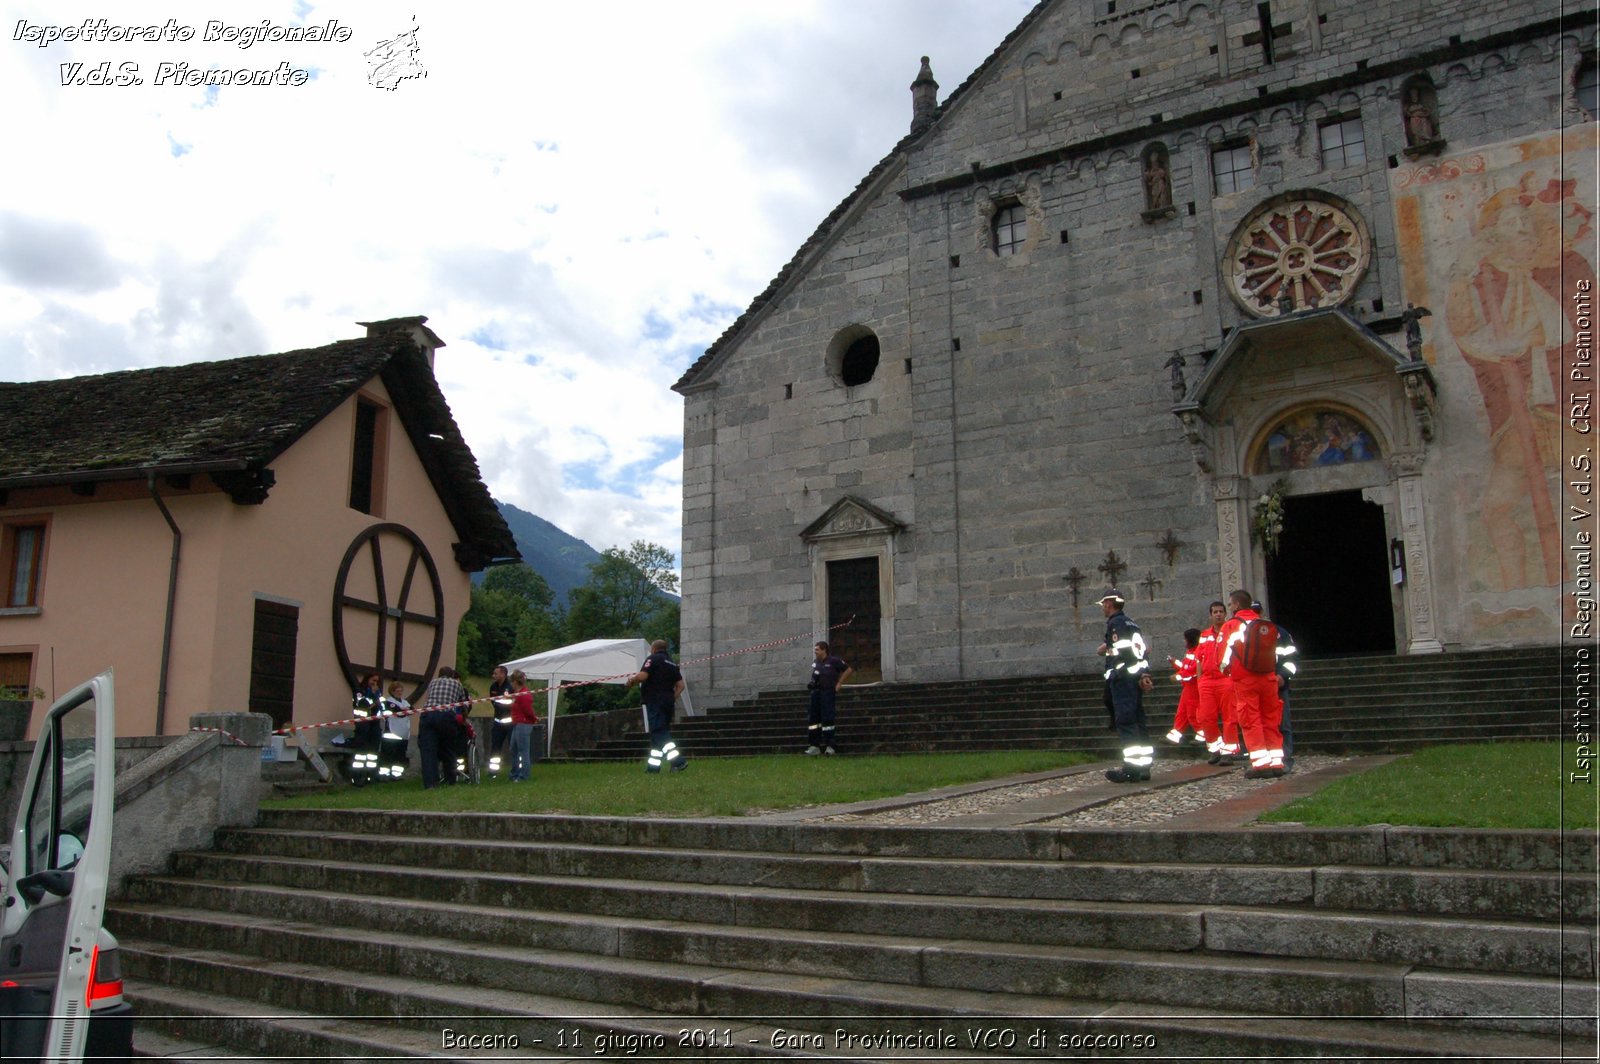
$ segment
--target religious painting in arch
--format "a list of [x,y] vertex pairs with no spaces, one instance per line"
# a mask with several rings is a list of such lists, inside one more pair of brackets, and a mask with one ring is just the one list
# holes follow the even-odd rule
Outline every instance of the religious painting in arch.
[[1381,456],[1376,434],[1357,416],[1347,410],[1325,407],[1302,407],[1283,417],[1265,434],[1257,447],[1250,467],[1253,474],[1275,473],[1378,460]]

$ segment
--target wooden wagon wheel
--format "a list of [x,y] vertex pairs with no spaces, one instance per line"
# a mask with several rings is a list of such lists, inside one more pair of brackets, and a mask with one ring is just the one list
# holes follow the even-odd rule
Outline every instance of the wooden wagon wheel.
[[[348,682],[356,683],[363,674],[376,671],[387,680],[398,679],[412,686],[412,702],[438,666],[444,637],[444,596],[438,570],[424,542],[406,526],[388,522],[367,528],[354,539],[340,563],[333,596],[333,630],[338,661]],[[350,614],[376,614],[376,638],[370,656],[351,657],[351,640],[346,637]],[[426,666],[421,671],[405,668],[405,650],[408,632],[416,628],[431,629],[431,645]],[[369,558],[377,602],[352,594],[348,586],[352,567],[364,552]],[[420,567],[426,571],[431,602],[412,602],[418,593],[416,576]],[[384,544],[396,542],[404,565],[385,567]],[[391,623],[394,627],[393,639],[389,639]]]

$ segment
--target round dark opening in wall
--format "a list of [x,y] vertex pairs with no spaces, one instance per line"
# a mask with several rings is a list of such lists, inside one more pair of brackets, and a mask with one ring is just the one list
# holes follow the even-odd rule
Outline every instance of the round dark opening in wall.
[[880,359],[880,348],[878,338],[870,333],[854,340],[846,349],[840,362],[840,378],[847,387],[866,383],[873,378]]

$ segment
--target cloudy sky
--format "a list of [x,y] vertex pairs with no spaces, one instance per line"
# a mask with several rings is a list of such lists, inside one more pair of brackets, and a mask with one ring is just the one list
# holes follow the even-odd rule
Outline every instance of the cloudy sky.
[[[1033,0],[617,0],[605,4],[436,2],[137,3],[1,3],[0,99],[6,100],[10,162],[0,180],[0,380],[40,379],[293,349],[361,334],[356,321],[424,313],[448,345],[436,362],[440,381],[495,496],[538,514],[599,548],[645,539],[679,550],[682,400],[668,388],[763,288],[809,233],[907,129],[918,56],[929,54],[944,99],[1032,7]],[[93,21],[165,29],[161,40],[55,40],[53,29]],[[210,68],[264,70],[295,83],[215,88],[182,83],[186,74]],[[348,30],[347,41],[249,42],[239,28],[326,25]],[[414,66],[376,67],[367,53],[415,29]],[[212,21],[232,28],[233,40],[205,41]]]

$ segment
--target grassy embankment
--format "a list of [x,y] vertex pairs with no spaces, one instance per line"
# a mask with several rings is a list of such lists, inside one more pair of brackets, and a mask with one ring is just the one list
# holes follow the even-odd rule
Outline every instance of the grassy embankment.
[[[952,785],[1087,763],[1088,756],[1062,751],[1014,750],[993,752],[888,756],[700,758],[682,773],[645,774],[640,763],[539,763],[528,783],[514,784],[501,780],[424,792],[418,779],[264,802],[267,807],[336,807],[629,816],[738,816],[755,812],[883,798]],[[1408,755],[1380,768],[1332,782],[1310,797],[1265,815],[1263,819],[1321,826],[1398,825],[1595,830],[1597,783],[1570,778],[1581,770],[1576,748],[1552,743],[1505,743],[1443,746]]]

